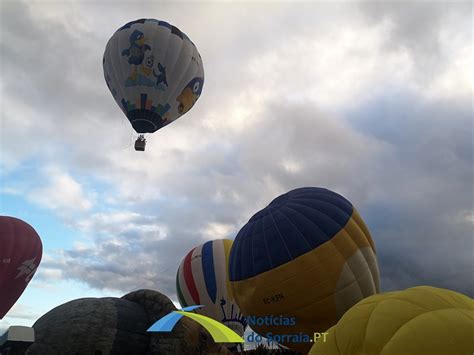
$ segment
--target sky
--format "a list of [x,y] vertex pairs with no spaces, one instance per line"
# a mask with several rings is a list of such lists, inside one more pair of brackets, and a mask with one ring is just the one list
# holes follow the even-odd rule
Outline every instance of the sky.
[[[306,186],[326,187],[347,197],[361,213],[376,244],[383,292],[421,285],[444,287],[474,296],[473,117],[472,94],[473,63],[472,2],[313,2],[299,3],[263,2],[219,3],[215,2],[5,1],[0,2],[1,77],[0,178],[0,214],[18,217],[33,225],[43,240],[43,259],[37,273],[20,299],[0,323],[0,331],[11,325],[31,325],[44,313],[69,300],[85,297],[118,297],[140,288],[159,290],[176,302],[175,274],[182,258],[193,247],[209,239],[233,238],[250,217],[275,197],[294,188]],[[106,87],[102,69],[102,56],[108,39],[122,25],[137,18],[155,18],[172,23],[188,35],[196,45],[204,62],[205,82],[201,98],[185,116],[149,137],[145,154],[133,151],[136,135]]]

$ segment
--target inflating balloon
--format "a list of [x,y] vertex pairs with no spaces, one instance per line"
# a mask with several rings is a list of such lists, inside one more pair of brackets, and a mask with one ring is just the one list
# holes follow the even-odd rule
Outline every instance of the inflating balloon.
[[228,276],[228,260],[230,251],[232,244],[232,240],[219,240],[209,241],[193,249],[185,256],[178,269],[176,282],[178,298],[182,307],[186,307],[192,305],[205,305],[195,311],[212,318],[222,323],[232,329],[241,336],[244,333],[246,322],[232,296]]
[[311,350],[309,355],[350,355],[354,354],[377,355],[413,355],[428,354],[432,355],[463,354],[469,355],[474,353],[474,299],[450,290],[424,286],[420,286],[401,291],[391,292],[371,296],[359,302],[348,311],[344,315],[335,326],[327,330],[326,341],[318,340]]
[[323,332],[331,326],[353,305],[362,299],[379,291],[379,274],[374,244],[367,228],[357,211],[348,200],[334,192],[321,188],[308,187],[293,190],[276,198],[265,208],[255,214],[239,232],[232,246],[229,263],[229,273],[233,295],[243,314],[248,317],[283,316],[295,319],[289,326],[270,324],[257,325],[250,324],[252,328],[268,339],[267,333],[289,335],[303,333],[310,338],[280,337],[282,343],[295,350],[308,351],[314,332]]
[[186,34],[182,32],[176,27],[166,22],[153,19],[140,19],[128,23],[117,30],[107,43],[103,59],[104,76],[108,87],[117,103],[129,120],[136,132],[141,134],[134,147],[138,150],[144,150],[145,144],[144,133],[152,133],[172,122],[191,109],[201,94],[204,81],[204,73],[202,59],[196,47]]
[[0,216],[0,319],[2,319],[19,298],[30,281],[40,263],[42,255],[42,244],[40,238],[34,229],[30,225],[23,221],[14,217]]

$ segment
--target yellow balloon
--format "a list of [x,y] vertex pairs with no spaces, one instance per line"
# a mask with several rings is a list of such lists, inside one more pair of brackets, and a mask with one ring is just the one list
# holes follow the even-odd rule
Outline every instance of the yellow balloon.
[[[308,352],[312,345],[311,340],[315,332],[323,332],[335,324],[346,311],[360,300],[379,292],[379,273],[374,243],[368,229],[354,206],[342,196],[325,188],[307,187],[293,190],[274,199],[268,206],[254,215],[238,234],[232,246],[229,262],[229,275],[234,298],[253,329],[261,335],[299,351]],[[252,317],[262,319],[269,316],[290,318],[288,322],[251,322]]]
[[345,313],[336,325],[326,331],[325,342],[322,336],[313,346],[309,354],[314,355],[442,355],[472,355],[474,351],[474,300],[468,296],[449,290],[425,286],[420,286],[401,291],[391,292],[375,295],[362,300]]

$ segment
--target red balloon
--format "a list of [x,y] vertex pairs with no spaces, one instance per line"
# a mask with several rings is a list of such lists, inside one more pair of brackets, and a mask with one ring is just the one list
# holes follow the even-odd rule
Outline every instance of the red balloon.
[[0,319],[2,319],[19,298],[33,276],[40,263],[42,255],[42,244],[39,236],[34,229],[30,225],[23,221],[14,217],[0,216]]

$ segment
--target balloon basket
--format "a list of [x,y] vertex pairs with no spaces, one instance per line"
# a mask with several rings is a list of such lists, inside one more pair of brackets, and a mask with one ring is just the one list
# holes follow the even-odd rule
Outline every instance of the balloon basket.
[[145,151],[146,144],[146,140],[143,135],[140,135],[135,142],[135,150],[138,151]]

